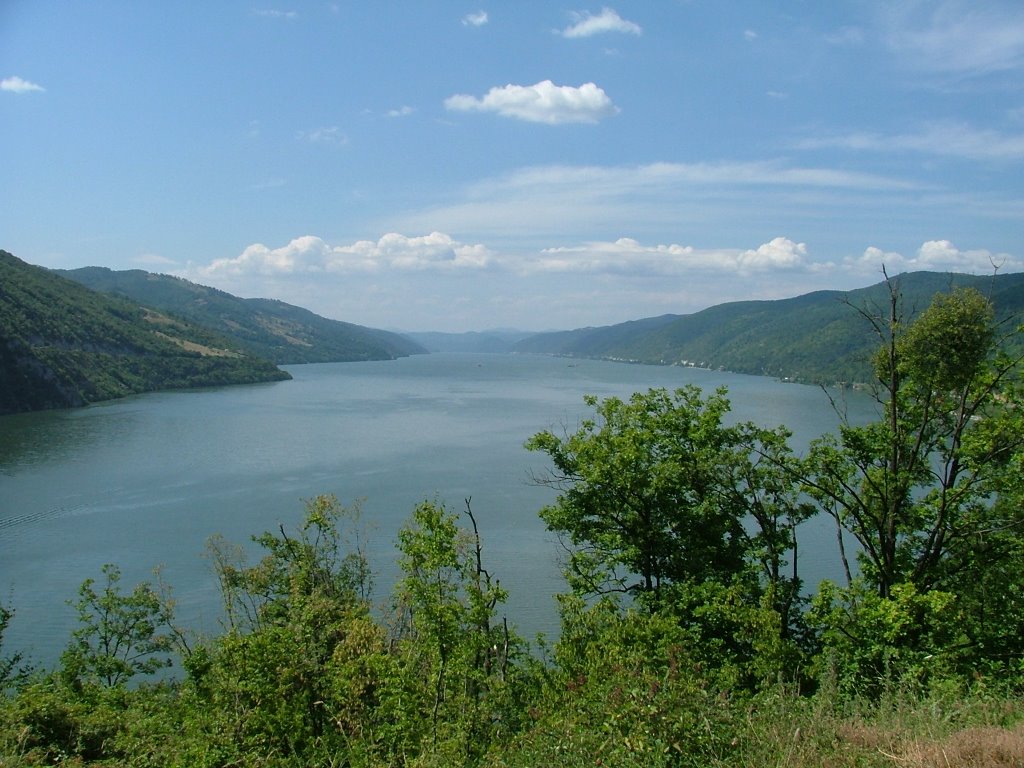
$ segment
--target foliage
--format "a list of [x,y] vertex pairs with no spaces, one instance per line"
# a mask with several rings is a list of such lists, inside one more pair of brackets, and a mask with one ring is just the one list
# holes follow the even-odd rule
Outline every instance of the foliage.
[[541,765],[692,766],[705,765],[729,753],[731,712],[728,699],[708,683],[690,652],[694,637],[669,615],[632,610],[624,611],[606,597],[590,607],[576,597],[562,600],[563,634],[555,650],[555,664],[546,681],[542,699],[532,711],[534,723],[502,753],[501,765]]
[[[1020,402],[1014,381],[1020,361],[995,354],[996,331],[991,304],[977,292],[967,289],[939,297],[910,324],[902,318],[898,284],[892,283],[887,316],[864,313],[882,340],[875,362],[881,419],[864,427],[842,423],[838,437],[825,436],[811,447],[805,486],[817,502],[858,543],[858,560],[863,581],[878,593],[880,610],[898,610],[921,619],[934,614],[939,625],[954,621],[958,632],[948,636],[934,635],[928,653],[946,656],[970,647],[974,664],[991,661],[995,646],[1009,651],[1007,662],[1022,649],[1017,630],[1022,626],[1019,590],[1009,573],[1019,573],[1024,520],[1020,506],[1010,501],[1015,489],[1005,479],[1024,448]],[[840,597],[850,607],[845,625],[827,624],[859,639],[856,645],[873,657],[863,638],[878,630],[871,607],[857,584]],[[915,638],[896,634],[889,642],[904,644],[893,653],[916,652]]]
[[698,388],[692,386],[669,393],[663,389],[634,394],[627,403],[614,397],[601,401],[589,395],[584,401],[595,409],[597,418],[584,421],[577,432],[562,438],[547,430],[528,440],[527,449],[547,452],[555,468],[546,482],[561,490],[557,502],[539,512],[549,529],[567,535],[572,547],[569,564],[570,585],[582,595],[618,591],[657,600],[664,586],[693,579],[727,579],[742,568],[744,550],[743,511],[728,485],[728,471],[737,436],[722,423],[729,406],[723,389],[705,400]]
[[395,628],[399,642],[398,651],[409,679],[408,688],[420,703],[414,709],[423,713],[423,734],[432,748],[460,762],[478,758],[516,717],[513,673],[509,672],[521,645],[504,622],[496,622],[496,609],[508,595],[483,565],[481,541],[469,500],[465,512],[473,526],[471,532],[459,528],[456,516],[439,503],[425,502],[417,506],[410,522],[399,533],[400,562],[404,575],[396,588],[398,622]]
[[[0,695],[4,694],[9,688],[15,686],[24,681],[31,670],[22,652],[18,651],[8,655],[0,656]],[[0,603],[0,650],[3,650],[3,640],[6,630],[14,616],[14,611]]]
[[[656,390],[634,394],[630,400],[586,398],[598,417],[584,421],[577,432],[561,438],[549,431],[536,434],[526,446],[549,454],[555,470],[543,480],[562,491],[555,503],[539,513],[551,530],[566,535],[571,546],[567,571],[570,587],[580,596],[625,592],[650,611],[672,611],[706,648],[715,648],[707,660],[721,671],[729,668],[736,684],[752,685],[766,676],[768,666],[780,672],[786,657],[790,674],[796,673],[800,634],[800,582],[796,570],[796,525],[810,514],[810,507],[799,498],[793,479],[796,464],[786,444],[787,432],[762,429],[752,424],[725,425],[729,405],[724,389],[706,397],[693,386],[674,391]],[[777,646],[770,654],[754,647],[767,642]]]
[[213,331],[228,338],[251,355],[267,359],[279,364],[373,360],[385,360],[425,351],[405,336],[321,317],[307,310],[278,301],[263,299],[244,299],[176,277],[137,270],[114,271],[98,266],[60,272],[64,276],[97,291],[123,297]]
[[809,620],[821,633],[817,677],[845,695],[875,697],[897,689],[928,690],[931,685],[945,686],[951,680],[966,680],[972,668],[969,662],[971,644],[965,632],[964,617],[955,594],[937,590],[920,592],[912,582],[894,585],[889,595],[883,598],[869,585],[859,581],[844,590],[824,581],[815,597]]
[[[347,509],[329,495],[308,501],[299,526],[253,537],[262,557],[250,565],[245,550],[214,537],[208,549],[224,600],[224,632],[196,640],[175,628],[169,592],[144,582],[125,594],[116,566],[104,566],[104,584],[86,580],[75,603],[80,620],[58,670],[27,673],[17,653],[0,664],[9,695],[0,698],[0,765],[211,766],[749,766],[1020,765],[1024,758],[1024,711],[1018,696],[1024,679],[1024,520],[1024,458],[1019,361],[992,353],[997,327],[986,301],[968,290],[941,297],[908,324],[893,289],[887,315],[863,314],[883,341],[876,363],[880,420],[820,440],[804,462],[789,453],[787,432],[728,422],[725,392],[651,390],[628,400],[586,398],[596,415],[565,436],[541,431],[527,445],[550,456],[560,497],[540,514],[573,545],[569,594],[560,595],[561,631],[557,642],[531,655],[498,614],[507,594],[484,564],[482,537],[468,499],[465,525],[439,501],[419,504],[398,536],[399,579],[390,616],[375,613],[358,505]],[[841,587],[825,581],[806,607],[796,569],[797,528],[814,510],[812,500],[859,544],[860,574]],[[140,684],[137,678],[165,668],[173,652],[179,653],[185,677]],[[0,641],[13,613],[0,606]]]
[[112,687],[122,686],[139,674],[150,675],[172,664],[170,653],[174,650],[173,603],[169,602],[147,582],[140,583],[128,595],[120,591],[120,570],[112,563],[101,567],[105,581],[100,592],[94,588],[96,582],[90,577],[79,588],[79,599],[75,605],[78,615],[79,626],[72,634],[72,640],[61,659],[64,676],[74,685],[97,684]]
[[[878,341],[848,307],[884,303],[888,294],[887,281],[850,292],[821,291],[782,300],[734,302],[711,307],[689,315],[648,318],[606,327],[540,334],[526,339],[515,346],[517,351],[661,364],[690,365],[813,383],[866,383],[872,379],[871,358]],[[990,295],[1000,322],[1020,311],[1024,300],[1024,275],[1018,273],[984,277],[960,274],[917,272],[900,276],[909,316],[929,305],[935,295],[968,286]],[[1007,351],[1024,352],[1022,339],[1008,339]]]
[[201,327],[156,313],[124,298],[102,295],[42,268],[29,265],[0,250],[0,414],[28,410],[72,406],[152,390],[281,380],[291,377],[266,360],[250,355],[226,338]]
[[[282,761],[304,761],[303,756],[328,754],[356,736],[375,746],[379,743],[378,725],[386,729],[391,714],[380,704],[381,690],[398,677],[386,650],[384,631],[370,619],[368,598],[371,586],[358,507],[345,508],[332,496],[321,496],[307,502],[303,519],[294,535],[281,528],[278,533],[267,532],[253,539],[267,553],[255,566],[246,564],[243,552],[216,538],[210,542],[210,554],[222,588],[227,632],[195,654],[187,666],[202,717],[188,720],[196,745],[215,745],[218,759],[246,760],[256,754]],[[198,754],[190,757],[197,764],[207,759]]]

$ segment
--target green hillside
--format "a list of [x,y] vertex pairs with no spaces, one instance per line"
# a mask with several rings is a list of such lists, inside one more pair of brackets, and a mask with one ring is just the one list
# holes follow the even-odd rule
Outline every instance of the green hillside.
[[138,270],[114,271],[99,266],[61,272],[66,276],[94,290],[127,297],[144,305],[180,317],[229,337],[252,354],[283,364],[375,360],[385,360],[426,352],[420,345],[401,335],[325,318],[299,307],[270,299],[246,299],[175,277]]
[[[536,335],[516,344],[516,351],[623,360],[656,364],[684,364],[810,382],[866,381],[870,375],[870,357],[878,342],[858,308],[873,314],[882,313],[889,293],[884,281],[867,288],[847,292],[821,291],[783,300],[734,302],[715,306],[690,315],[660,317],[605,327]],[[944,273],[918,272],[897,276],[908,318],[928,305],[935,294],[959,286],[973,286],[992,298],[999,319],[1019,318],[1024,307],[1024,273],[987,277]]]
[[269,361],[250,354],[221,335],[122,298],[100,294],[51,271],[25,263],[6,251],[0,251],[0,414],[79,405],[151,390],[272,381],[291,378]]

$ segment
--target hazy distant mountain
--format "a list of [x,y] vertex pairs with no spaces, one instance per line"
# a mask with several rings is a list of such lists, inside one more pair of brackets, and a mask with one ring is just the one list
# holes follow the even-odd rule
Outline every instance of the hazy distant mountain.
[[532,333],[512,330],[491,330],[477,332],[455,333],[431,332],[411,332],[403,334],[431,352],[466,353],[511,353],[516,343],[533,335]]
[[[531,336],[515,345],[515,351],[622,360],[648,363],[693,365],[809,382],[867,381],[870,375],[870,359],[878,340],[854,307],[885,307],[888,294],[884,281],[873,286],[848,292],[822,291],[777,301],[747,301],[718,305],[690,315],[657,317],[610,326]],[[1024,309],[1024,273],[983,277],[945,273],[916,272],[897,276],[904,299],[904,307],[909,317],[928,306],[934,294],[959,286],[974,286],[992,299],[999,318],[1020,317]]]
[[398,334],[325,318],[299,307],[271,299],[243,299],[216,289],[196,284],[180,278],[138,270],[116,271],[100,267],[87,267],[60,273],[88,287],[105,293],[124,296],[145,305],[207,327],[232,338],[246,350],[279,364],[376,360],[384,360],[425,353],[425,349],[410,339]]
[[270,362],[253,355],[222,335],[123,298],[95,292],[50,270],[28,264],[0,250],[0,413],[73,406],[150,390],[282,380],[291,377]]

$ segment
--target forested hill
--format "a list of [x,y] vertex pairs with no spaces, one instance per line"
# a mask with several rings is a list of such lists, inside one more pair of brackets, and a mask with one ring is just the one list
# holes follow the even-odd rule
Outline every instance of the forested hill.
[[231,338],[249,352],[280,364],[377,360],[385,360],[427,352],[419,344],[398,334],[325,318],[307,310],[277,300],[240,298],[222,291],[190,282],[180,278],[138,270],[116,271],[100,267],[87,267],[60,273],[94,290],[127,297],[144,305],[194,322]]
[[[645,363],[692,365],[807,382],[864,382],[870,378],[870,358],[879,341],[856,308],[878,315],[887,313],[888,286],[883,281],[870,287],[847,292],[821,291],[783,300],[737,302],[718,305],[690,315],[669,315],[603,327],[535,335],[516,344],[515,351],[632,361]],[[973,286],[992,300],[999,320],[1024,319],[1024,273],[982,277],[949,273],[913,272],[895,277],[903,297],[903,309],[908,319],[928,306],[934,294],[962,286]]]
[[79,405],[151,390],[283,380],[291,377],[270,362],[250,354],[226,337],[123,298],[101,294],[44,268],[29,265],[6,251],[0,251],[0,414]]

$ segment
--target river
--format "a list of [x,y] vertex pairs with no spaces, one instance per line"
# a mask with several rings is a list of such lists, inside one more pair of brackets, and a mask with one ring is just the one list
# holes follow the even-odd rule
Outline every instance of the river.
[[[524,451],[523,442],[538,430],[574,428],[587,412],[582,395],[627,397],[634,391],[694,383],[706,390],[727,386],[735,419],[790,427],[796,451],[839,423],[826,395],[818,388],[723,372],[537,356],[435,354],[382,362],[287,366],[294,380],[269,384],[147,394],[76,409],[0,417],[0,602],[16,611],[4,642],[4,653],[23,650],[44,667],[54,664],[76,623],[70,602],[84,578],[99,577],[104,562],[119,565],[125,590],[161,567],[163,578],[173,589],[181,622],[200,632],[218,632],[219,600],[215,577],[202,552],[213,533],[245,545],[252,535],[294,524],[302,517],[302,499],[333,492],[343,504],[361,503],[376,580],[375,599],[384,606],[395,577],[395,535],[418,502],[431,498],[459,511],[470,496],[483,540],[485,564],[511,594],[504,612],[524,636],[558,630],[554,594],[565,587],[559,573],[560,547],[536,514],[555,494],[529,480],[547,467],[544,455]],[[805,526],[801,539],[801,570],[808,582],[839,574],[832,524],[821,519]],[[873,415],[870,399],[856,395],[849,403],[853,420],[865,420]]]

